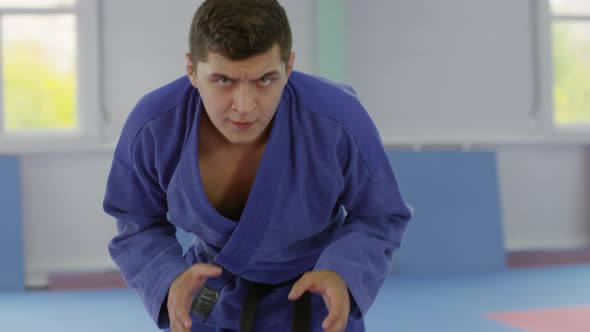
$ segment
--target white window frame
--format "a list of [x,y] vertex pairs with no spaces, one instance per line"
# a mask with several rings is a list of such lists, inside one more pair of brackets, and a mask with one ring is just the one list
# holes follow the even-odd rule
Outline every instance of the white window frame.
[[[0,16],[15,14],[50,14],[71,13],[76,16],[76,49],[77,101],[76,110],[78,118],[78,129],[71,131],[37,131],[18,133],[7,133],[2,131],[3,126],[0,122],[0,154],[20,154],[44,152],[75,151],[87,151],[101,146],[101,140],[106,114],[104,110],[102,96],[102,65],[101,61],[102,37],[100,31],[102,8],[101,0],[76,0],[74,6],[41,8],[0,8]],[[3,103],[0,98],[0,121],[3,121],[2,107]],[[0,79],[0,89],[3,89],[3,85]]]

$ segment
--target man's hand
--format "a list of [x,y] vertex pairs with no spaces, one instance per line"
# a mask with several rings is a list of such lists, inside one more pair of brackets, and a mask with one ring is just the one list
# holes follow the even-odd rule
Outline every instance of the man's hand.
[[222,272],[222,268],[212,265],[198,263],[186,270],[175,279],[170,288],[168,294],[167,306],[170,323],[171,332],[186,332],[190,331],[192,324],[189,314],[190,308],[194,293],[203,286],[207,278],[220,276]]
[[343,279],[335,272],[324,270],[319,271],[306,272],[293,286],[291,291],[288,296],[289,300],[294,301],[298,299],[305,291],[309,291],[313,293],[321,294],[329,313],[327,317],[322,324],[323,331],[334,332],[343,332],[347,325],[350,308],[350,302],[348,288]]

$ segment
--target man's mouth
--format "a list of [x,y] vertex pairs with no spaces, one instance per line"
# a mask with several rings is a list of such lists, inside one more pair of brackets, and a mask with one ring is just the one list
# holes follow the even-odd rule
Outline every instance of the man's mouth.
[[249,122],[233,121],[230,122],[237,128],[241,130],[245,130],[251,127],[254,123],[253,121]]

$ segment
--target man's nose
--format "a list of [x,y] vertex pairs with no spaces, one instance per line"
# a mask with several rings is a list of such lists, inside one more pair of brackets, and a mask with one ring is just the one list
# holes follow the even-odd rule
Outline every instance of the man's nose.
[[247,113],[252,111],[255,109],[254,96],[254,89],[247,84],[241,84],[238,88],[234,97],[234,109],[241,113]]

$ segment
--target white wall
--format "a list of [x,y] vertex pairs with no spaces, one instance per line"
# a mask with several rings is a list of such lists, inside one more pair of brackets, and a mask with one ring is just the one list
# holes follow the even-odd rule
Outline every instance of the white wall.
[[23,205],[23,224],[25,248],[25,268],[26,284],[30,286],[41,286],[45,284],[48,272],[66,271],[75,272],[110,268],[115,267],[107,253],[107,244],[116,232],[115,222],[102,211],[102,201],[112,153],[85,153],[30,155],[22,157],[21,166]]
[[117,137],[128,113],[142,95],[183,75],[185,62],[184,55],[188,48],[188,34],[191,18],[200,1],[181,0],[167,1],[150,0],[146,1],[135,0],[127,1],[105,0],[103,20],[104,42],[104,72],[105,76],[104,97],[106,109],[112,120],[106,133],[111,137]]
[[510,249],[569,248],[590,245],[590,178],[590,161],[587,147],[583,147],[556,145],[550,146],[522,146],[499,147],[497,156],[506,247]]
[[358,85],[358,91],[377,125],[384,140],[388,142],[445,137],[470,140],[476,138],[522,135],[531,129],[531,109],[534,105],[531,36],[530,1],[498,0],[491,1],[455,0],[436,1],[424,0],[403,1],[377,0],[363,1],[345,0],[345,34],[349,41],[343,50],[347,81]]
[[[82,153],[39,154],[23,156],[22,162],[26,271],[27,285],[43,284],[48,273],[67,270],[95,270],[115,267],[108,256],[107,243],[115,233],[115,222],[102,212],[101,204],[112,151],[98,151]],[[590,244],[590,211],[586,206],[590,198],[588,172],[590,166],[585,148],[574,146],[515,145],[498,147],[498,161],[506,243],[508,249],[547,247],[566,247]],[[199,1],[179,0],[171,1],[149,0],[104,1],[104,9],[105,103],[112,120],[107,132],[114,138],[118,135],[123,121],[141,95],[183,74],[184,55],[190,19]],[[379,11],[390,12],[401,4],[413,4],[413,9],[424,8],[411,17],[412,11],[406,8],[405,19],[396,22],[400,34],[410,36],[418,30],[420,34],[420,46],[432,52],[442,52],[442,48],[428,48],[430,44],[439,44],[454,31],[450,25],[467,16],[472,23],[489,24],[503,21],[505,13],[511,18],[528,16],[522,4],[512,6],[513,1],[500,1],[496,8],[487,0],[473,1],[363,1],[358,13],[377,12],[370,7],[379,2]],[[399,87],[410,93],[429,77],[425,72],[406,73],[403,77],[409,80],[408,85],[390,84],[390,76],[403,69],[396,62],[395,47],[388,63],[377,63],[375,55],[362,48],[351,48],[353,58],[375,63],[367,67],[359,62],[349,67],[348,78],[358,77],[358,82],[351,82],[361,93],[368,106],[379,107],[373,98],[366,98],[374,85],[383,83],[388,89],[381,91],[384,95],[395,94]],[[297,70],[315,72],[314,0],[284,0],[294,32]],[[417,93],[422,109],[431,111],[435,118],[440,111],[440,98],[452,98],[441,94],[439,99]],[[426,57],[432,60],[449,54],[430,53],[404,57],[404,66],[415,66]],[[381,24],[380,20],[358,17],[360,23],[346,22],[361,29],[361,23]],[[462,33],[465,38],[479,39],[478,30],[465,29]],[[506,102],[501,95],[490,94],[496,106],[501,107]],[[425,13],[440,13],[435,23],[427,21],[431,16],[418,16]],[[487,59],[485,54],[479,54],[481,63],[497,63],[498,59]],[[449,80],[445,89],[445,94],[458,89]],[[369,79],[359,76],[362,69],[369,70]],[[520,101],[510,105],[525,108],[527,103]],[[523,67],[520,76],[527,77],[529,69]],[[490,10],[474,10],[481,5]],[[388,66],[398,69],[390,74]],[[456,4],[450,11],[449,4]],[[490,18],[490,11],[496,14]],[[470,9],[468,13],[460,11]]]

